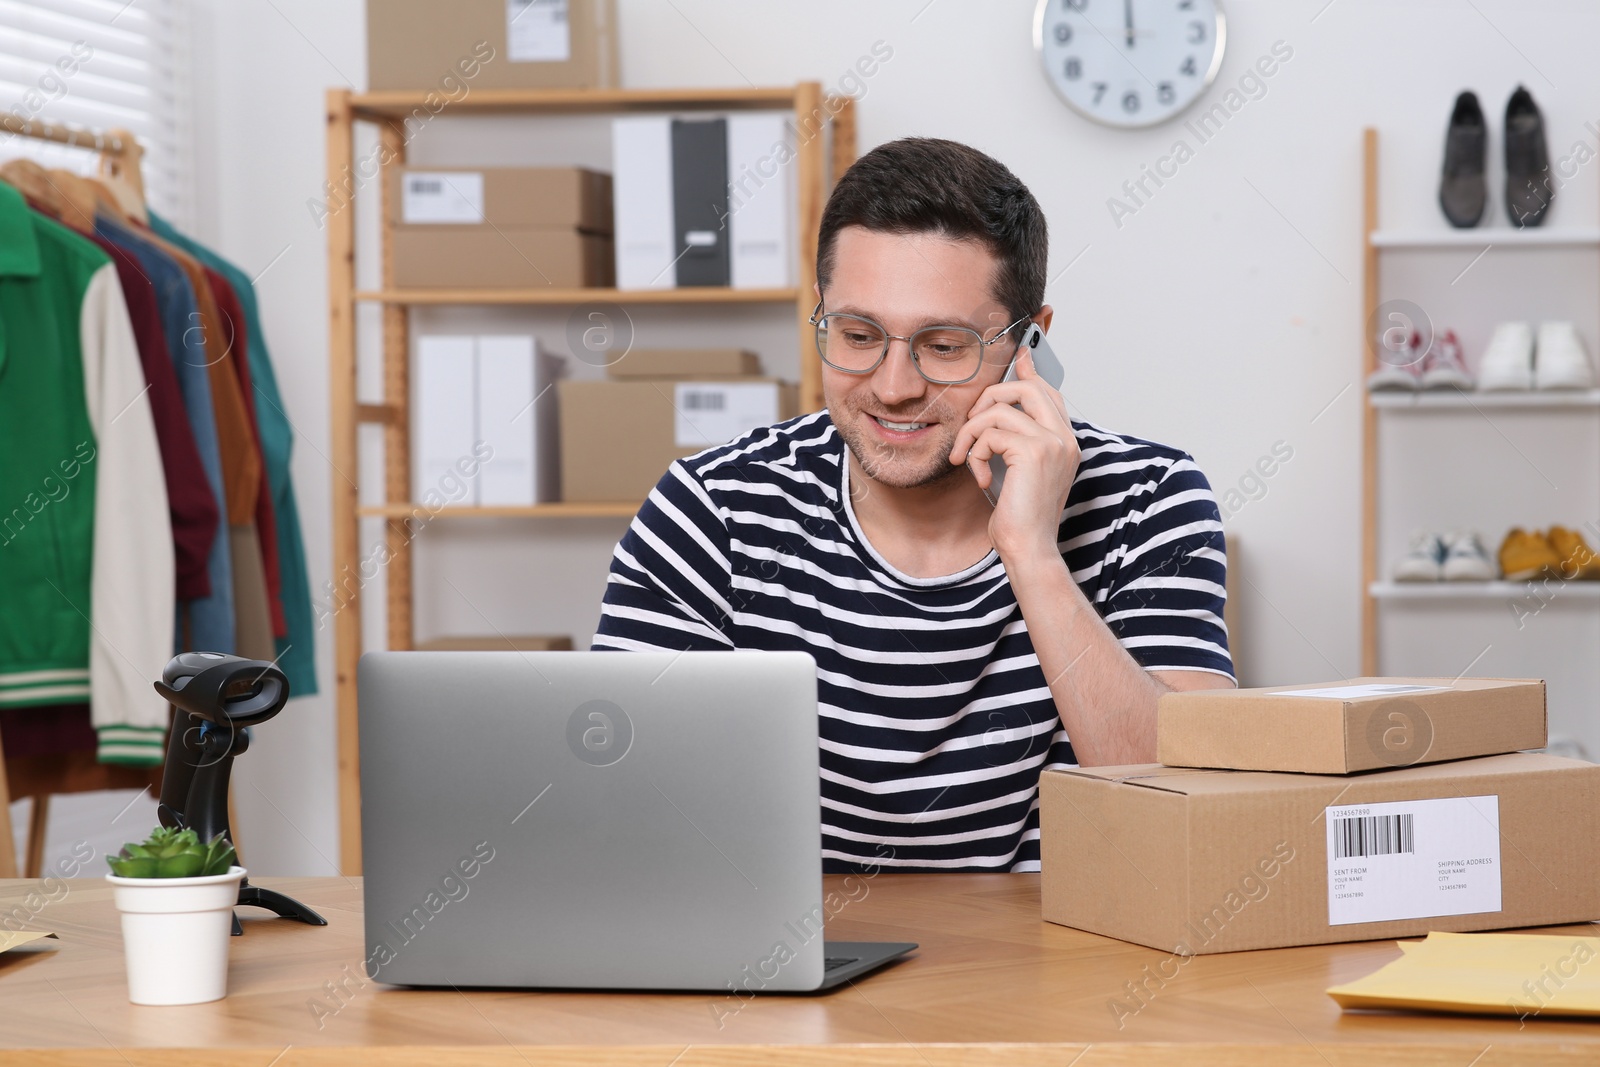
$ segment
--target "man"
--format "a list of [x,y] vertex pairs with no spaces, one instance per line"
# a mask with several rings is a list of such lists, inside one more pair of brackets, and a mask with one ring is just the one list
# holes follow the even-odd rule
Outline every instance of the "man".
[[[917,138],[884,144],[856,161],[831,194],[819,228],[816,330],[827,410],[764,429],[672,464],[616,549],[594,648],[632,650],[748,649],[809,651],[818,666],[825,869],[1038,870],[1038,778],[1043,767],[1153,761],[1155,702],[1164,691],[1233,686],[1223,615],[1225,560],[1219,512],[1206,480],[1186,453],[1069,420],[1061,395],[1038,377],[1023,339],[1031,322],[1046,330],[1046,224],[1035,198],[1005,166],[956,142]],[[1009,469],[995,504],[989,502],[990,456],[1003,457]]]

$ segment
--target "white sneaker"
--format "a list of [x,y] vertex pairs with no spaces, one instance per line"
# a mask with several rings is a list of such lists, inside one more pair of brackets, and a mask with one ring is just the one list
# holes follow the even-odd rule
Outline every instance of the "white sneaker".
[[1491,581],[1498,577],[1498,566],[1492,561],[1476,533],[1454,532],[1444,538],[1444,558],[1441,568],[1442,579],[1450,581]]
[[1443,577],[1442,566],[1445,555],[1445,545],[1436,533],[1413,533],[1409,549],[1396,565],[1393,580],[1406,582],[1425,581],[1438,581]]
[[1541,324],[1538,331],[1535,373],[1535,387],[1541,390],[1590,389],[1594,387],[1594,373],[1581,338],[1572,322],[1556,321]]
[[1533,387],[1534,334],[1528,322],[1505,322],[1496,327],[1479,367],[1478,386],[1481,391],[1496,391],[1527,390]]

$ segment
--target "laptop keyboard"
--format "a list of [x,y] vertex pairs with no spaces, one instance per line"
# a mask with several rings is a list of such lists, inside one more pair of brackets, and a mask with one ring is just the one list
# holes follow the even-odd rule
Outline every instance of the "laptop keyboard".
[[837,957],[827,957],[824,961],[824,965],[825,973],[859,962],[859,958]]

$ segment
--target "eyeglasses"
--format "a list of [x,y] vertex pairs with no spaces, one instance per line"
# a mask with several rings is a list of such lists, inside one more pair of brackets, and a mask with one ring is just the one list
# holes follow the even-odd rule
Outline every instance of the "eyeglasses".
[[818,301],[808,322],[815,327],[815,343],[819,355],[828,366],[845,373],[866,374],[875,370],[886,357],[891,340],[907,341],[914,366],[925,379],[934,384],[964,384],[976,377],[983,366],[985,349],[999,342],[1029,317],[1023,316],[988,340],[972,329],[960,326],[936,326],[923,328],[906,337],[890,334],[882,326],[864,317],[822,312],[822,301]]

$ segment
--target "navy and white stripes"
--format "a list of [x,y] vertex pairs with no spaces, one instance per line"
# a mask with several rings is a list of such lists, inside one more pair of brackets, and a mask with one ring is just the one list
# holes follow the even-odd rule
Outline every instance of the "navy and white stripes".
[[[1076,762],[1005,572],[995,553],[959,574],[924,580],[897,572],[866,543],[849,503],[844,444],[825,412],[766,428],[672,464],[616,548],[594,648],[624,650],[738,649],[807,651],[818,666],[825,869],[1038,870],[1037,792],[1040,769]],[[1177,450],[1073,422],[1083,456],[1057,538],[1074,580],[1134,659],[1148,670],[1201,670],[1232,676],[1223,615],[1225,560],[1219,512],[1207,482],[1190,458]]]

